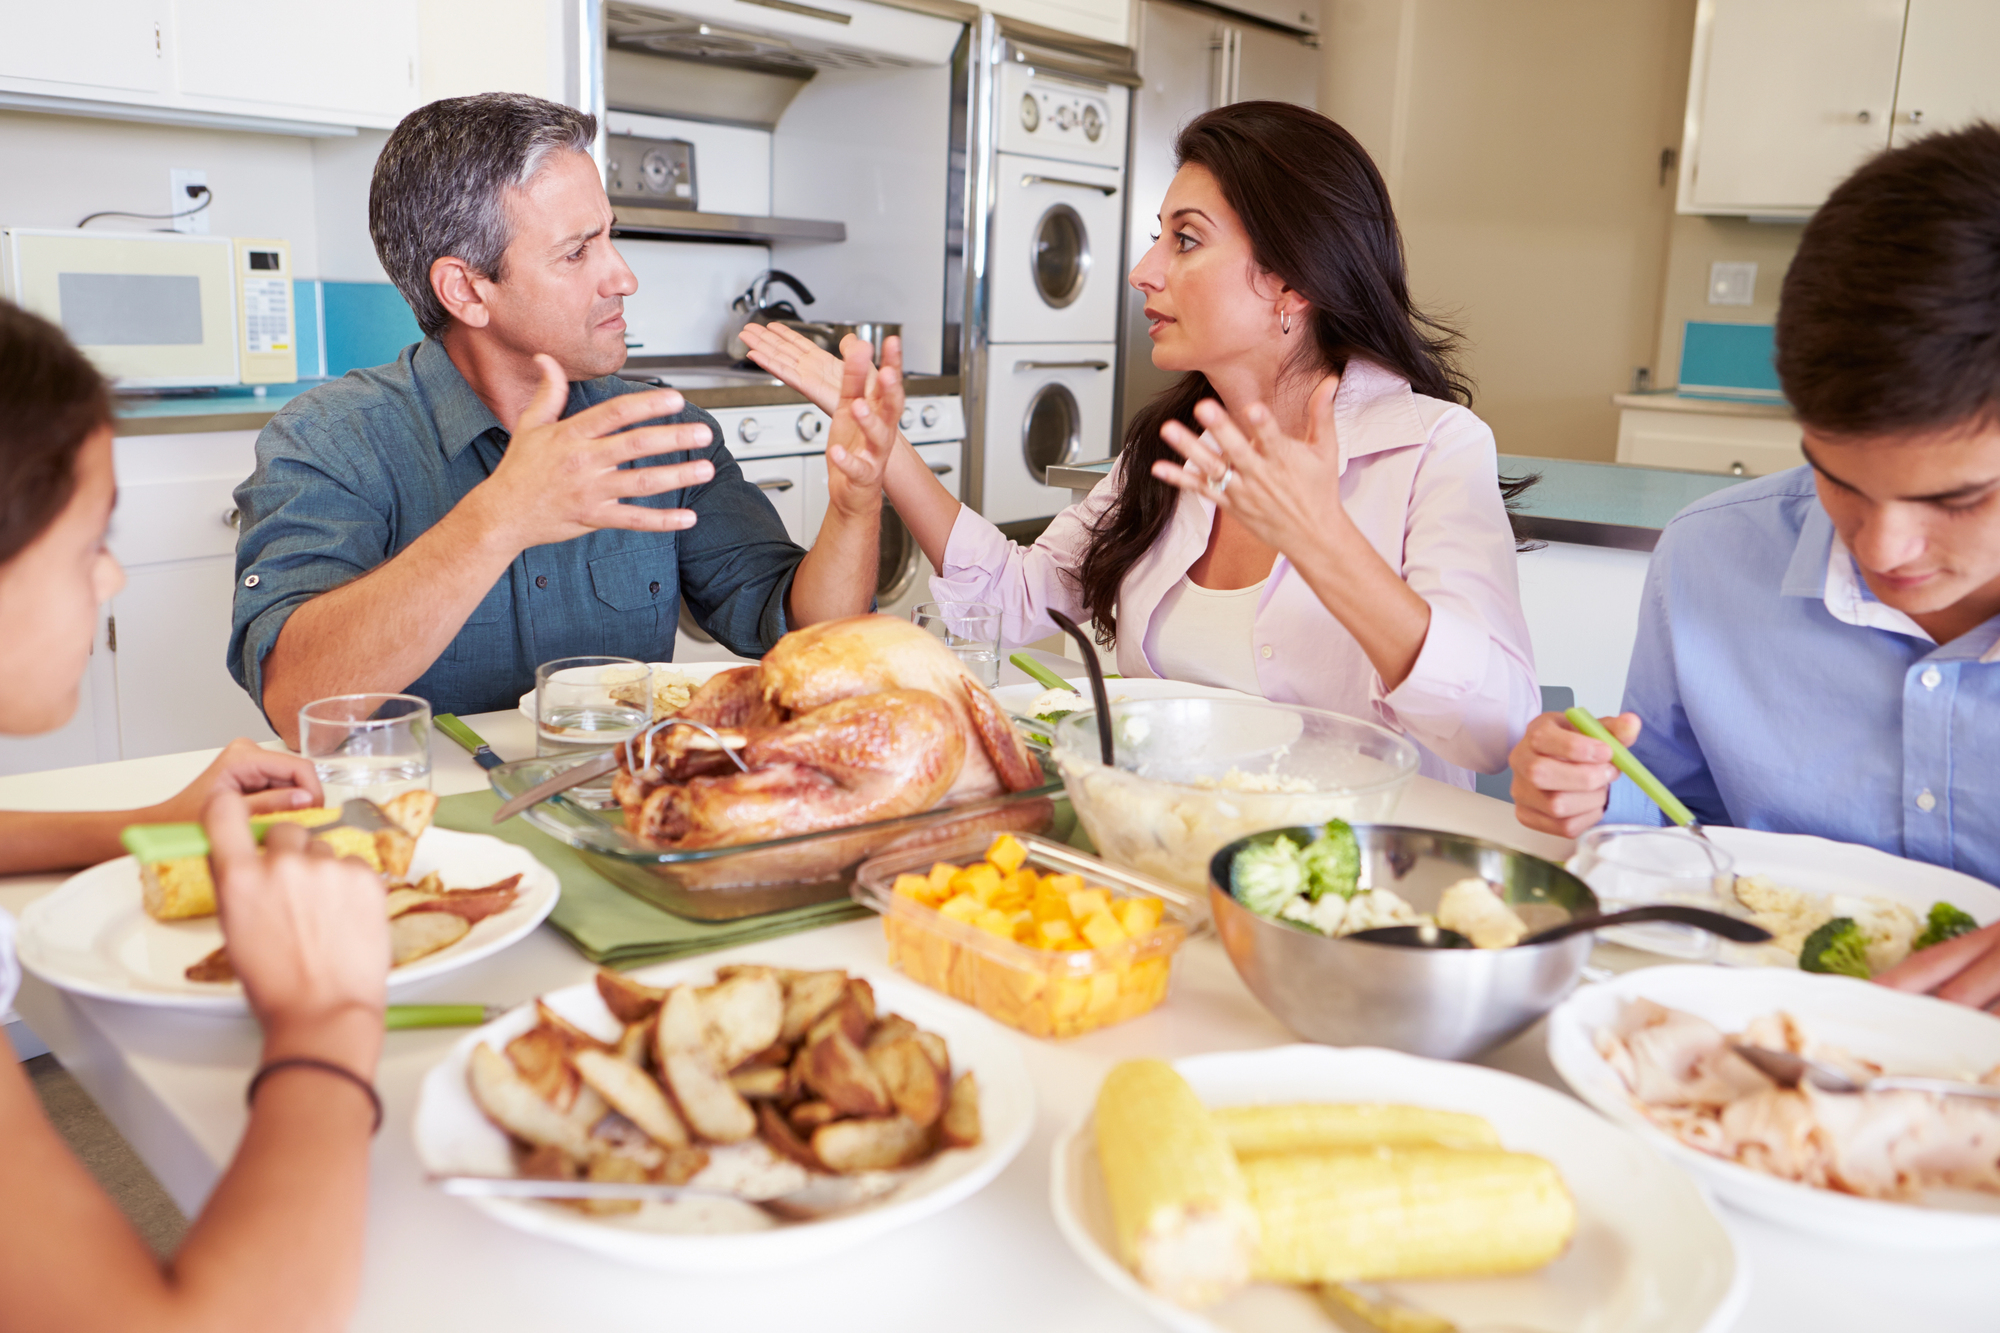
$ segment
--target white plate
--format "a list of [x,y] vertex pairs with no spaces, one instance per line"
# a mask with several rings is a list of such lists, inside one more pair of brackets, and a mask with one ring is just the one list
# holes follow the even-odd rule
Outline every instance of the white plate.
[[[471,1199],[466,1202],[509,1226],[642,1266],[688,1273],[776,1270],[841,1252],[936,1213],[983,1188],[1018,1154],[1033,1127],[1035,1107],[1031,1080],[1011,1034],[981,1015],[892,973],[849,969],[872,983],[880,1012],[899,1014],[947,1039],[955,1069],[975,1071],[981,1094],[982,1142],[973,1148],[940,1152],[881,1199],[837,1217],[781,1226],[760,1210],[728,1200],[648,1204],[640,1214],[593,1219],[563,1206],[529,1201]],[[466,1066],[471,1051],[481,1040],[499,1046],[535,1025],[532,1005],[525,1005],[465,1037],[423,1080],[413,1130],[419,1159],[428,1173],[512,1175],[513,1167],[506,1136],[483,1115],[467,1091]],[[595,1034],[613,1038],[619,1030],[591,982],[543,996],[560,1014]],[[714,973],[711,964],[672,964],[635,971],[633,977],[653,986],[705,981]]]
[[1608,1117],[1635,1130],[1687,1168],[1729,1203],[1789,1227],[1876,1245],[1919,1247],[1965,1247],[2000,1244],[2000,1196],[1966,1195],[1909,1204],[1866,1199],[1778,1179],[1694,1149],[1648,1121],[1632,1102],[1624,1082],[1596,1051],[1595,1032],[1614,1023],[1626,1002],[1641,996],[1705,1019],[1727,1032],[1741,1031],[1750,1020],[1781,1010],[1796,1016],[1813,1038],[1839,1045],[1894,1072],[1967,1078],[2000,1064],[2000,1020],[1984,1012],[1890,989],[1857,979],[1781,969],[1727,969],[1693,966],[1639,968],[1608,983],[1582,987],[1548,1016],[1548,1049],[1553,1064],[1577,1095]]
[[[1146,700],[1162,698],[1259,698],[1233,689],[1155,678],[1119,678],[1106,681],[1107,696],[1112,700]],[[997,702],[1010,713],[1019,714],[1047,687],[1031,681],[997,688],[992,691]],[[1091,686],[1087,674],[1067,679],[1067,683],[1088,701],[1091,697]]]
[[[1465,1328],[1584,1329],[1637,1333],[1698,1333],[1730,1327],[1747,1293],[1747,1275],[1725,1230],[1695,1184],[1640,1141],[1559,1092],[1502,1072],[1375,1049],[1294,1045],[1253,1052],[1203,1055],[1174,1062],[1205,1103],[1217,1105],[1294,1101],[1379,1101],[1470,1111],[1491,1120],[1507,1148],[1539,1154],[1556,1164],[1579,1206],[1579,1231],[1565,1254],[1541,1271],[1511,1277],[1380,1284],[1405,1304],[1455,1321]],[[1060,1231],[1089,1267],[1168,1326],[1189,1333],[1320,1333],[1337,1327],[1303,1290],[1258,1283],[1221,1304],[1198,1311],[1182,1308],[1150,1292],[1114,1257],[1110,1217],[1089,1116],[1054,1146],[1051,1201]]]
[[[81,994],[142,1005],[233,1012],[246,1010],[240,983],[197,983],[185,979],[184,969],[222,945],[222,933],[216,916],[164,923],[144,913],[138,861],[128,856],[85,870],[25,909],[19,922],[18,951],[23,967],[54,986]],[[443,950],[390,972],[389,992],[456,970],[505,948],[528,934],[549,914],[561,893],[558,878],[527,850],[495,837],[431,828],[419,840],[410,871],[412,880],[436,870],[447,888],[480,888],[519,873],[523,876],[516,902],[505,911],[477,922],[463,939]]]
[[[755,661],[741,660],[725,661],[698,661],[665,663],[655,662],[647,665],[655,670],[673,670],[692,680],[698,685],[705,682],[720,672],[744,665],[755,665]],[[536,721],[536,692],[531,690],[521,696],[518,702],[518,711],[532,723]]]

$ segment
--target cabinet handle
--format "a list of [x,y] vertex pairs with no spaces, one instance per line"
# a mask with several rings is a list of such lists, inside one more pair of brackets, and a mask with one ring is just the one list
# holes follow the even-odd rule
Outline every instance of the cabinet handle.
[[930,470],[936,475],[941,477],[950,474],[954,469],[952,465],[946,464],[938,464],[934,463],[928,465]]
[[1095,371],[1103,371],[1109,369],[1109,363],[1099,360],[1054,361],[1032,360],[1016,361],[1014,368],[1017,373],[1026,370],[1061,369],[1083,369]]
[[1917,124],[1922,122],[1924,114],[1921,109],[1912,109],[1908,114],[1909,119],[1912,124]]
[[1730,463],[1730,474],[1741,477],[1747,475],[1747,471],[1745,465],[1739,461]]
[[224,526],[240,531],[241,525],[241,512],[239,507],[232,507],[222,512],[221,519]]
[[1098,191],[1108,197],[1115,195],[1117,186],[1069,179],[1050,177],[1037,174],[1024,174],[1021,179],[1022,186],[1026,186],[1038,183]]
[[1857,113],[1857,121],[1862,124],[1870,124],[1872,119],[1871,111],[1864,109]]
[[763,480],[754,483],[759,490],[783,492],[793,488],[795,483],[788,479]]

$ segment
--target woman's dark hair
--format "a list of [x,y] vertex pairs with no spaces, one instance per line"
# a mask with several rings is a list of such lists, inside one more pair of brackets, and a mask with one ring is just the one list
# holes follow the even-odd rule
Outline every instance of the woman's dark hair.
[[1867,437],[2000,420],[2000,126],[1981,122],[1956,132],[1935,134],[1873,158],[1837,187],[1808,223],[1784,281],[1776,327],[1776,364],[1786,397],[1805,427],[1837,437]]
[[0,564],[11,560],[40,535],[64,508],[75,489],[75,459],[88,436],[111,420],[109,394],[102,376],[54,324],[0,299]]
[[[1175,142],[1177,165],[1201,165],[1214,176],[1226,201],[1242,220],[1257,263],[1311,303],[1301,349],[1288,373],[1319,375],[1343,372],[1351,357],[1362,356],[1404,377],[1416,393],[1469,405],[1471,386],[1455,363],[1460,334],[1416,308],[1408,291],[1402,243],[1385,183],[1367,153],[1349,132],[1316,111],[1287,103],[1251,100],[1211,110],[1187,124]],[[1117,498],[1097,521],[1075,581],[1102,644],[1115,642],[1117,601],[1124,576],[1167,529],[1179,492],[1150,474],[1153,462],[1180,458],[1160,437],[1165,423],[1178,420],[1199,433],[1193,414],[1196,403],[1215,394],[1203,373],[1191,372],[1131,418],[1124,440],[1124,481]]]

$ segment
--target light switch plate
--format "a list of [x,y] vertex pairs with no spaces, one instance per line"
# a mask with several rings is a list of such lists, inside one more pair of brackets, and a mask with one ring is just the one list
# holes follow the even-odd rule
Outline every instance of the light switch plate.
[[1748,306],[1754,303],[1757,266],[1755,262],[1716,261],[1711,264],[1708,294],[1708,303],[1712,305]]
[[199,190],[193,197],[188,194],[188,186],[207,187],[206,171],[201,169],[170,168],[171,205],[167,211],[171,214],[188,214],[171,218],[172,229],[178,232],[194,234],[209,234],[209,209],[203,207],[197,212],[191,212],[204,202]]

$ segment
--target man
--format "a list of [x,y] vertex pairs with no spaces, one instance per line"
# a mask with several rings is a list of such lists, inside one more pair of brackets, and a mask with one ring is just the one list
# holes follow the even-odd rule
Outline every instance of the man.
[[[1777,370],[1803,430],[1807,466],[1728,489],[1684,510],[1667,527],[1650,565],[1622,715],[1604,722],[1703,822],[1820,835],[2000,880],[2000,475],[2000,128],[1983,124],[1879,155],[1840,186],[1807,226],[1783,287],[1777,330]],[[1600,820],[1659,823],[1659,812],[1609,766],[1609,749],[1543,714],[1511,754],[1518,816],[1529,827],[1570,837]],[[1958,946],[1969,965],[1953,979],[1925,974],[1918,988],[1984,1006],[2000,994],[2000,947]]]
[[766,497],[743,479],[712,418],[669,390],[649,390],[613,376],[626,357],[622,303],[637,283],[609,240],[612,213],[590,154],[594,118],[531,96],[492,94],[435,102],[408,115],[387,141],[371,182],[370,229],[379,257],[427,336],[391,363],[309,391],[284,408],[259,436],[257,470],[235,493],[242,515],[229,667],[283,738],[295,741],[299,706],[317,698],[352,692],[412,691],[444,713],[511,708],[541,662],[575,654],[667,657],[683,597],[706,630],[733,652],[756,657],[792,627],[869,610],[879,554],[880,473],[893,440],[876,377],[853,373],[829,438],[829,509],[812,552],[793,545]]

